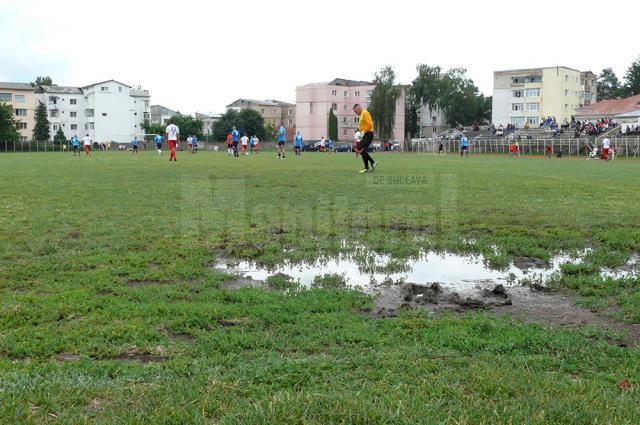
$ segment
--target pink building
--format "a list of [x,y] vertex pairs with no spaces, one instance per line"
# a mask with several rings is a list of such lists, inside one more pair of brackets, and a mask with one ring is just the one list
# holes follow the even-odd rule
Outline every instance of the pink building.
[[[338,134],[340,141],[350,142],[354,140],[354,136],[359,124],[359,118],[354,114],[352,109],[355,104],[361,104],[366,108],[369,104],[374,86],[371,82],[340,79],[336,79],[327,83],[308,84],[296,88],[296,111],[297,131],[301,132],[305,140],[320,140],[323,136],[328,138],[328,124],[329,110],[333,110],[338,119]],[[403,92],[396,107],[396,114],[394,134],[394,140],[402,143],[404,139],[405,97]]]

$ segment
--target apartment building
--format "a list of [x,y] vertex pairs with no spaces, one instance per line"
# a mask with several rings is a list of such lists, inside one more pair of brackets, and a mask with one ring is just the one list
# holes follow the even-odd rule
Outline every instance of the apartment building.
[[22,83],[0,82],[0,101],[9,104],[13,108],[14,116],[18,130],[20,134],[20,140],[24,142],[31,139],[34,126],[35,126],[35,94],[34,89],[30,84]]
[[144,135],[142,124],[145,119],[150,119],[150,95],[148,91],[138,87],[132,87],[114,80],[109,80],[82,87],[56,86],[39,86],[35,88],[37,102],[42,102],[47,106],[52,138],[59,129],[63,131],[66,137],[70,138],[74,135],[81,136],[88,133],[95,141],[102,142],[129,143],[134,136],[140,137]]
[[152,124],[157,124],[168,125],[169,121],[173,116],[177,115],[177,111],[175,111],[161,105],[152,105],[150,108],[151,117],[150,119]]
[[517,70],[495,71],[492,110],[492,122],[497,125],[513,124],[521,128],[526,124],[537,127],[547,116],[555,117],[558,122],[570,121],[578,109],[596,102],[597,98],[596,75],[589,71],[585,72],[562,66],[526,69]]
[[[372,82],[351,80],[337,78],[329,82],[308,84],[296,88],[296,108],[297,130],[301,132],[304,138],[310,140],[318,140],[323,137],[328,137],[328,123],[329,111],[333,110],[338,119],[338,135],[341,140],[352,141],[359,124],[359,117],[355,116],[352,109],[355,104],[360,104],[366,108],[370,104],[372,92],[375,87]],[[394,130],[394,140],[404,141],[405,103],[404,91],[396,106],[396,114]]]
[[222,114],[212,113],[205,113],[195,112],[195,118],[202,121],[203,125],[202,133],[205,137],[209,137],[212,133],[212,128],[214,123],[218,121],[222,116]]

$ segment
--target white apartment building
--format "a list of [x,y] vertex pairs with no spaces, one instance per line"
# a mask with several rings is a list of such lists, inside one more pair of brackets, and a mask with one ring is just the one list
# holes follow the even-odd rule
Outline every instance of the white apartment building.
[[110,80],[82,87],[40,86],[36,88],[36,95],[37,101],[44,103],[47,107],[51,129],[51,139],[59,129],[62,129],[66,137],[70,138],[74,135],[81,137],[87,134],[98,142],[129,143],[134,136],[142,137],[145,133],[142,124],[145,119],[150,119],[149,92],[138,87],[134,88],[114,80]]
[[519,127],[526,125],[536,126],[547,117],[555,117],[559,124],[571,120],[577,109],[596,102],[597,98],[596,87],[596,75],[589,71],[584,72],[563,66],[502,71],[494,71],[494,83],[492,113],[492,122],[496,125],[501,125],[513,124]]

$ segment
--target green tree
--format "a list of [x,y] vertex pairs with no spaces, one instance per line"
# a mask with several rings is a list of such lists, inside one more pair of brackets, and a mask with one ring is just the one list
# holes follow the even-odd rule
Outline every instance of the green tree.
[[60,128],[59,128],[54,136],[54,140],[53,141],[54,145],[59,146],[60,146],[67,143],[67,140],[65,135],[62,129]]
[[375,74],[374,83],[375,87],[371,97],[371,103],[368,108],[371,113],[374,120],[378,136],[382,140],[387,141],[392,139],[394,134],[395,117],[397,101],[402,93],[402,88],[395,83],[396,76],[394,71],[390,66],[386,66]]
[[264,120],[260,113],[252,109],[247,108],[240,111],[238,117],[240,124],[238,129],[242,134],[246,133],[249,135],[255,135],[261,140],[265,140],[266,136],[265,125]]
[[476,122],[483,122],[488,119],[487,113],[490,117],[491,106],[487,100],[479,91],[472,80],[466,77],[466,69],[462,68],[455,68],[448,71],[442,79],[442,83],[438,103],[445,115],[448,123],[452,126],[459,125],[467,125]]
[[640,94],[640,57],[631,64],[627,71],[625,75],[624,84],[624,95],[627,97],[634,96]]
[[621,84],[618,78],[612,68],[607,68],[602,70],[597,79],[597,95],[600,100],[614,99],[619,98],[622,94],[621,88]]
[[144,122],[140,124],[141,128],[143,128],[145,132],[145,134],[158,134],[163,135],[166,128],[166,127],[161,124],[153,123],[152,123],[148,120],[144,120]]
[[267,134],[263,117],[256,111],[249,109],[245,109],[239,112],[233,109],[229,109],[220,119],[213,124],[212,133],[214,140],[223,141],[226,139],[227,132],[231,131],[235,126],[241,134],[246,133],[251,135],[255,135],[261,140],[265,140],[271,133]]
[[405,133],[408,138],[412,138],[419,134],[419,124],[418,122],[420,106],[416,98],[412,85],[405,89],[406,96],[405,101]]
[[203,131],[203,124],[202,120],[195,118],[189,115],[184,115],[179,112],[171,118],[178,127],[181,135],[185,138],[191,135],[195,135],[199,139],[203,139],[202,129]]
[[11,142],[15,142],[19,140],[20,134],[16,127],[16,122],[14,119],[14,112],[12,106],[3,102],[0,102],[0,148],[5,149],[7,144]]
[[33,140],[40,142],[49,141],[50,139],[50,125],[47,114],[47,109],[45,105],[41,101],[36,108],[35,113],[35,125],[33,131]]
[[333,109],[330,109],[329,113],[328,122],[328,138],[334,142],[338,142],[339,141],[338,134],[338,120],[336,115],[334,114]]
[[264,125],[265,129],[265,140],[275,141],[277,136],[276,131],[276,126],[271,123],[267,123]]
[[435,110],[441,106],[443,85],[442,70],[440,66],[431,66],[424,64],[417,65],[417,77],[412,83],[411,89],[413,97],[419,109],[419,107],[423,105],[431,110]]
[[40,85],[50,86],[54,85],[52,80],[50,76],[42,77],[44,76],[39,76],[37,77],[36,77],[35,81],[30,83],[32,87],[33,86]]

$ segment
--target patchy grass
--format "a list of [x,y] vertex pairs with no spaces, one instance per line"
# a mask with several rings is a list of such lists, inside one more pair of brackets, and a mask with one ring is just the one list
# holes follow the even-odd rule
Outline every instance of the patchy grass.
[[[640,321],[640,286],[637,279],[599,279],[599,269],[621,265],[640,249],[637,162],[624,159],[608,165],[593,161],[523,159],[516,161],[505,157],[437,158],[430,155],[377,155],[381,165],[375,175],[357,175],[360,164],[349,154],[310,154],[277,162],[271,154],[234,160],[223,154],[182,155],[175,165],[150,153],[134,155],[97,152],[89,159],[60,154],[0,154],[0,381],[0,423],[256,423],[584,423],[639,423],[640,351],[611,346],[593,330],[556,330],[481,313],[434,318],[421,311],[402,312],[398,318],[378,320],[359,314],[372,306],[371,298],[342,287],[333,269],[318,279],[318,289],[283,291],[247,288],[235,291],[221,288],[229,277],[209,267],[218,251],[267,264],[351,253],[366,260],[372,251],[392,255],[394,270],[425,248],[483,254],[498,267],[519,256],[548,260],[554,253],[592,248],[586,266],[566,266],[552,285],[574,291],[585,303],[631,321]],[[289,290],[287,279],[274,279],[271,287]]]

